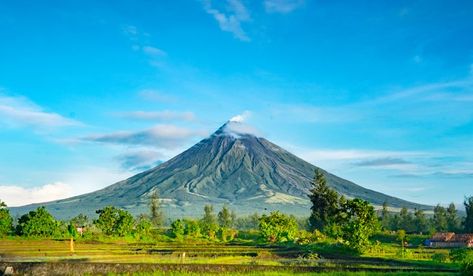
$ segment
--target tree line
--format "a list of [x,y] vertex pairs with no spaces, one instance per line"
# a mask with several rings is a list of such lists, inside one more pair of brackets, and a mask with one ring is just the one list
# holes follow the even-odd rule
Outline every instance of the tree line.
[[[282,242],[295,242],[301,244],[312,243],[328,237],[341,242],[356,252],[364,252],[370,245],[370,238],[377,232],[381,230],[395,231],[402,230],[409,233],[428,233],[442,231],[473,232],[473,197],[465,199],[466,216],[462,222],[453,203],[447,209],[439,205],[434,208],[433,216],[429,217],[421,210],[410,211],[406,208],[402,208],[399,213],[389,212],[387,202],[380,211],[376,212],[373,206],[366,201],[358,198],[348,199],[329,187],[322,171],[316,169],[314,178],[311,183],[309,198],[312,204],[309,219],[301,219],[276,211],[261,215],[256,213],[248,216],[240,217],[226,205],[216,213],[212,205],[205,205],[202,218],[184,218],[173,220],[165,231],[169,236],[179,241],[190,238],[201,238],[218,241],[230,241],[236,238],[239,230],[256,230],[262,241],[271,243]],[[149,199],[149,213],[135,217],[128,211],[112,206],[108,206],[96,211],[98,217],[91,222],[87,216],[81,214],[66,222],[57,221],[44,207],[40,207],[21,216],[15,224],[5,203],[0,201],[0,236],[11,234],[29,237],[79,237],[77,229],[83,226],[97,230],[98,234],[113,237],[133,237],[139,239],[146,239],[152,236],[153,231],[163,230],[164,218],[158,192],[154,190]]]

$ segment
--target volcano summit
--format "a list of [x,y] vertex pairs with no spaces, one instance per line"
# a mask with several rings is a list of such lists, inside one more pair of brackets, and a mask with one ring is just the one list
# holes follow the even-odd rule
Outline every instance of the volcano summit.
[[[225,204],[238,211],[238,215],[277,209],[284,212],[304,216],[309,215],[310,203],[307,196],[310,188],[310,182],[317,167],[301,159],[258,135],[254,129],[243,123],[238,118],[234,118],[219,128],[215,133],[173,158],[155,167],[95,192],[57,201],[12,208],[13,214],[20,214],[40,206],[45,206],[54,215],[59,218],[68,218],[81,213],[94,216],[96,210],[108,205],[112,205],[126,209],[135,214],[148,212],[149,197],[155,190],[159,191],[165,213],[168,217],[200,216],[204,205],[211,204],[218,208]],[[390,207],[402,207],[422,209],[431,209],[430,207],[406,201],[368,189],[324,171],[329,186],[349,198],[362,198],[377,206],[387,202]]]

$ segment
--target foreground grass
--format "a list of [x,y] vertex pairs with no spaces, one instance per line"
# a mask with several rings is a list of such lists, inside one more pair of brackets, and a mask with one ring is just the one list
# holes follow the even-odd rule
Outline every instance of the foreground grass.
[[[263,272],[241,273],[218,273],[218,275],[247,276],[255,276],[259,275],[264,276],[279,276],[294,275],[307,276],[311,275],[324,276],[384,276],[410,276],[408,275],[417,276],[431,275],[434,276],[447,276],[458,275],[455,273],[440,273],[430,272],[426,273],[412,272],[394,272],[390,273],[364,272],[332,272],[328,273],[324,272],[320,273],[303,273],[281,272],[274,272],[270,271],[268,272]],[[127,274],[125,275],[141,276],[195,276],[210,275],[214,276],[217,273],[202,273],[180,272],[156,272],[154,273],[145,273]],[[123,275],[125,274],[114,274],[110,273],[109,276],[119,275]]]

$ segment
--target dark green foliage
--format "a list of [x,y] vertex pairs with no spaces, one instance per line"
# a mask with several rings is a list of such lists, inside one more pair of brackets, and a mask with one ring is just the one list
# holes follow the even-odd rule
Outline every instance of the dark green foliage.
[[6,204],[2,201],[0,199],[0,237],[4,236],[8,234],[12,231],[13,225],[13,219],[11,216]]
[[32,237],[51,237],[59,232],[60,223],[56,221],[52,215],[47,211],[45,207],[40,207],[35,210],[28,213],[20,217],[17,224],[16,231],[18,235]]
[[469,233],[473,233],[473,196],[472,196],[465,199],[464,204],[466,212],[466,217],[464,223],[464,227],[465,231]]
[[67,231],[70,237],[75,238],[78,236],[78,232],[77,231],[76,226],[74,226],[71,222],[67,227]]
[[450,257],[453,262],[461,264],[461,275],[473,275],[473,250],[471,249],[461,248],[463,249],[457,249],[451,250],[450,255]]
[[453,232],[458,232],[460,229],[460,223],[461,225],[460,219],[458,216],[456,208],[454,204],[452,202],[446,210],[446,214],[447,226],[448,231]]
[[414,220],[411,213],[410,213],[406,207],[403,207],[400,212],[399,215],[399,224],[398,226],[400,229],[404,229],[406,232],[411,233],[415,232],[416,229],[415,228]]
[[185,223],[180,219],[176,220],[171,223],[171,232],[174,238],[180,240],[183,238],[185,231]]
[[425,233],[429,232],[429,223],[424,213],[424,211],[420,210],[416,210],[414,214],[414,225],[417,233]]
[[158,190],[156,189],[152,194],[150,198],[150,212],[151,220],[152,224],[156,227],[160,227],[163,225],[164,219],[164,215],[161,207]]
[[278,211],[274,211],[267,215],[263,215],[260,219],[259,227],[262,237],[266,240],[273,243],[277,242],[293,241],[298,231],[297,223],[295,217],[283,214]]
[[439,205],[437,205],[434,209],[434,213],[433,220],[432,222],[434,226],[436,231],[440,232],[444,232],[448,230],[448,227],[447,216],[445,208]]
[[218,222],[221,228],[222,227],[227,228],[231,228],[233,225],[233,220],[232,215],[229,209],[225,206],[224,205],[222,209],[218,214]]
[[338,213],[339,209],[339,196],[337,192],[329,187],[328,186],[324,174],[320,170],[316,169],[314,178],[312,182],[311,181],[312,188],[309,195],[312,204],[311,211],[311,215],[309,219],[311,230],[316,230],[314,229],[322,230],[326,225],[330,224]]
[[379,228],[377,217],[373,207],[366,201],[357,198],[352,200],[348,200],[342,205],[344,219],[341,220],[342,230],[342,236],[348,243],[349,247],[360,253],[365,251],[369,247],[370,243],[369,239]]
[[103,209],[97,210],[96,213],[99,214],[99,218],[93,222],[105,235],[112,236],[125,236],[131,233],[133,229],[134,223],[133,216],[129,212],[122,209],[119,209],[112,206],[108,206]]

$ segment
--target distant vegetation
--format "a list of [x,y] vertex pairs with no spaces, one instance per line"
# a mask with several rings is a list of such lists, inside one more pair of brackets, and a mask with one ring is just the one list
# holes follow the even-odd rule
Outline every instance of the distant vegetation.
[[[0,237],[13,236],[37,239],[71,239],[71,252],[73,239],[80,240],[96,239],[103,240],[124,239],[130,241],[154,242],[158,241],[177,242],[197,240],[220,244],[236,241],[249,241],[254,244],[268,244],[283,245],[297,248],[302,255],[317,260],[322,254],[340,254],[381,256],[387,249],[385,243],[399,244],[395,258],[409,258],[414,254],[405,247],[411,243],[421,246],[426,234],[448,231],[457,232],[473,232],[473,197],[465,198],[466,218],[460,218],[454,204],[450,204],[447,209],[439,205],[435,207],[433,216],[428,216],[420,210],[410,211],[403,207],[398,214],[389,211],[387,202],[378,213],[367,201],[356,198],[347,199],[328,187],[324,176],[320,171],[316,171],[309,197],[312,203],[310,218],[304,219],[299,218],[276,211],[261,215],[256,213],[250,216],[238,217],[236,211],[225,206],[217,212],[212,205],[205,205],[202,218],[183,218],[172,221],[170,225],[166,226],[157,190],[150,195],[149,214],[143,214],[135,218],[128,211],[111,206],[96,211],[98,217],[94,220],[80,214],[68,221],[57,221],[43,206],[21,216],[15,223],[5,203],[0,201]],[[436,253],[431,256],[433,263],[461,263],[464,272],[471,272],[473,268],[473,251],[468,249],[456,249],[447,253]]]

